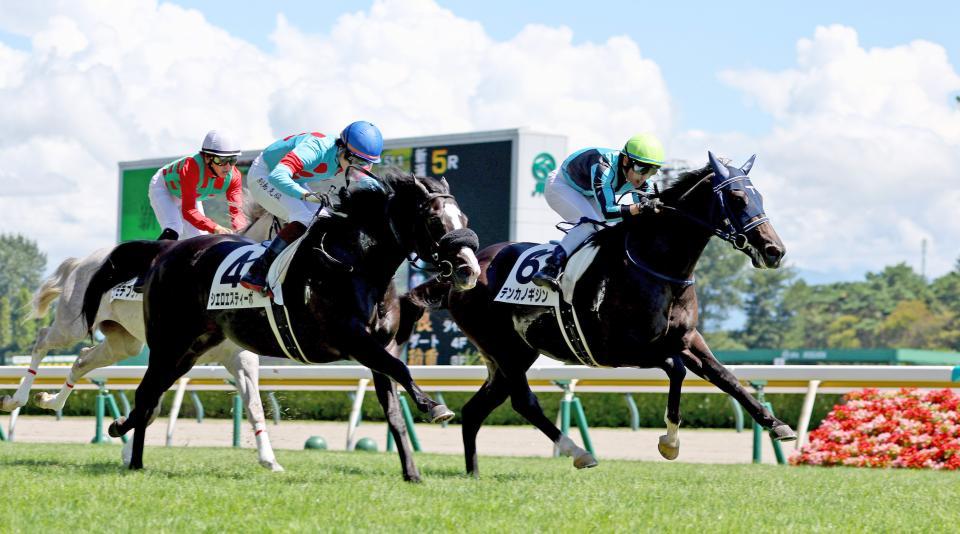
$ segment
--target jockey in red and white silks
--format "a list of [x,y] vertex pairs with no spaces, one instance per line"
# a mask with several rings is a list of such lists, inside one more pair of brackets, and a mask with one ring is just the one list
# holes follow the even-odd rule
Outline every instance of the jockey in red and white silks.
[[233,230],[239,230],[246,226],[246,219],[243,212],[243,195],[240,171],[235,166],[240,151],[228,135],[213,129],[206,135],[200,151],[167,164],[156,172],[151,180],[148,193],[153,210],[162,229],[161,239],[184,239],[209,233],[228,234],[233,232],[204,215],[202,200],[224,195],[228,203]]

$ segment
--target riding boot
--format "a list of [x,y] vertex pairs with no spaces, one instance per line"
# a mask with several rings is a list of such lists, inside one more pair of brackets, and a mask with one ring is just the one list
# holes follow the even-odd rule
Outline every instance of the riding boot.
[[276,258],[287,246],[305,233],[306,227],[301,223],[295,221],[285,225],[267,247],[263,254],[255,260],[246,274],[241,278],[240,285],[247,289],[257,292],[263,295],[268,295],[270,291],[266,280],[271,264]]
[[169,228],[164,228],[163,232],[158,236],[157,240],[174,240],[174,241],[179,239],[179,233]]
[[[164,228],[162,232],[158,237],[157,240],[171,240],[176,241],[179,237],[179,233],[169,228]],[[132,289],[135,293],[143,293],[145,282],[146,273],[141,273],[134,282]]]
[[561,270],[567,259],[567,254],[562,246],[558,245],[554,248],[553,254],[545,260],[544,265],[532,278],[533,283],[541,287],[552,287],[555,291],[560,291],[560,287],[558,279]]

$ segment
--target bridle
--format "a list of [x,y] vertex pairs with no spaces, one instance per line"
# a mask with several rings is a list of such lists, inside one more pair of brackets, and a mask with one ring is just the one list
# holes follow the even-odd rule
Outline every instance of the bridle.
[[[435,272],[439,278],[450,278],[454,273],[455,266],[452,261],[443,257],[445,252],[455,247],[457,251],[462,246],[471,247],[475,252],[478,247],[478,239],[474,231],[464,228],[452,230],[443,234],[439,239],[435,238],[431,228],[440,218],[432,214],[431,207],[435,199],[456,199],[450,192],[432,192],[415,176],[411,174],[410,178],[424,194],[424,198],[419,200],[415,209],[415,216],[418,220],[414,228],[413,241],[413,251],[407,255],[407,259],[413,266],[421,258],[428,266],[427,271]],[[390,213],[397,200],[396,192],[378,176],[365,168],[351,165],[350,167],[375,180],[387,194],[386,212],[390,232],[397,243],[402,246],[405,240]],[[324,250],[320,251],[329,256]],[[438,226],[442,227],[442,220]]]
[[[752,208],[761,204],[759,200],[759,195],[755,191],[749,178],[745,173],[737,176],[731,176],[713,187],[713,193],[716,199],[711,205],[709,217],[713,222],[708,222],[682,208],[664,204],[661,208],[675,213],[708,230],[721,239],[728,242],[738,250],[744,250],[750,245],[746,233],[770,220],[761,209]],[[727,189],[735,189],[747,192],[748,198],[757,202],[748,202],[748,207],[741,213],[734,214],[725,200],[723,193]],[[678,197],[678,204],[702,184],[710,180],[712,173],[694,184]],[[716,213],[719,205],[721,212]]]

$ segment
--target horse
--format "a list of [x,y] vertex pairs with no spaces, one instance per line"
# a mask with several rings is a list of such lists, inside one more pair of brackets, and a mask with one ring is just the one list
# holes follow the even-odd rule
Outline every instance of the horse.
[[[274,333],[276,308],[270,317],[265,307],[240,309],[207,309],[211,279],[229,253],[250,243],[246,239],[230,236],[205,236],[181,242],[158,257],[144,284],[144,306],[147,342],[151,352],[150,364],[136,392],[135,405],[129,416],[112,422],[107,433],[119,437],[134,429],[131,469],[141,469],[145,426],[161,394],[194,365],[198,357],[226,338],[254,353],[292,357],[306,363],[326,363],[350,357],[371,369],[378,397],[397,445],[405,481],[421,480],[413,461],[393,381],[403,386],[419,409],[435,423],[450,419],[454,413],[428,396],[414,383],[406,365],[392,353],[398,347],[394,339],[400,315],[399,301],[392,279],[401,263],[412,254],[438,269],[454,290],[472,289],[479,274],[476,233],[466,227],[467,221],[445,181],[387,170],[382,176],[353,182],[341,197],[341,205],[330,213],[343,213],[345,217],[317,217],[293,252],[281,287],[288,324],[279,328],[288,334],[282,343]],[[101,292],[115,281],[129,278],[121,245],[100,271],[107,273],[102,284],[89,286],[84,302],[96,302]]]
[[[53,301],[58,302],[53,323],[39,330],[27,373],[14,395],[0,398],[0,410],[11,411],[25,405],[40,363],[51,349],[74,346],[88,335],[88,325],[81,317],[84,296],[96,273],[115,249],[103,248],[81,259],[69,258],[63,261],[52,275],[45,280],[33,296],[30,318],[43,318]],[[113,364],[140,353],[146,340],[142,301],[114,299],[105,292],[92,313],[92,325],[103,333],[104,339],[93,347],[82,348],[64,384],[56,395],[39,391],[34,398],[35,403],[44,409],[61,410],[76,383],[93,370]],[[246,405],[247,415],[256,437],[259,464],[273,471],[284,471],[275,456],[268,436],[258,387],[259,359],[257,355],[243,349],[226,339],[205,354],[199,363],[223,365],[233,376]],[[269,239],[276,224],[275,218],[258,205],[251,203],[244,206],[250,224],[239,233],[255,241]],[[136,270],[133,276],[146,272],[150,264],[159,253],[174,245],[176,241],[152,241],[137,247]],[[122,452],[126,463],[130,453],[129,443]]]
[[[522,253],[536,244],[507,242],[491,245],[478,253],[482,273],[475,288],[465,292],[453,292],[447,282],[435,278],[404,295],[405,309],[422,313],[427,307],[447,307],[462,331],[481,351],[489,372],[487,380],[462,409],[462,433],[467,472],[479,477],[475,439],[485,418],[509,396],[514,409],[545,434],[563,455],[573,456],[575,468],[597,466],[596,458],[569,439],[545,416],[524,375],[541,352],[565,363],[607,367],[663,368],[670,380],[665,419],[668,433],[660,437],[658,447],[662,456],[671,460],[679,455],[680,391],[687,368],[735,398],[778,441],[796,440],[796,433],[753,398],[711,352],[697,328],[698,312],[693,271],[709,239],[716,234],[750,257],[755,268],[778,268],[786,250],[764,211],[762,197],[748,176],[756,155],[739,168],[726,165],[709,153],[709,166],[680,175],[653,193],[659,213],[646,213],[595,233],[592,240],[599,247],[594,260],[582,273],[569,300],[581,328],[583,344],[567,344],[553,307],[521,305],[494,300]],[[537,259],[528,257],[528,273],[538,270]],[[416,321],[416,314],[404,322]]]

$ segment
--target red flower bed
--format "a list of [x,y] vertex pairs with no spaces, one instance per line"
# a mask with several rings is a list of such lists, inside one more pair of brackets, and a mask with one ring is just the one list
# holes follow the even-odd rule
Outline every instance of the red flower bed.
[[810,433],[808,443],[789,460],[792,464],[943,469],[960,470],[960,396],[948,389],[933,391],[923,391],[915,389],[881,392],[874,388],[847,394],[843,404],[835,406],[819,428]]

